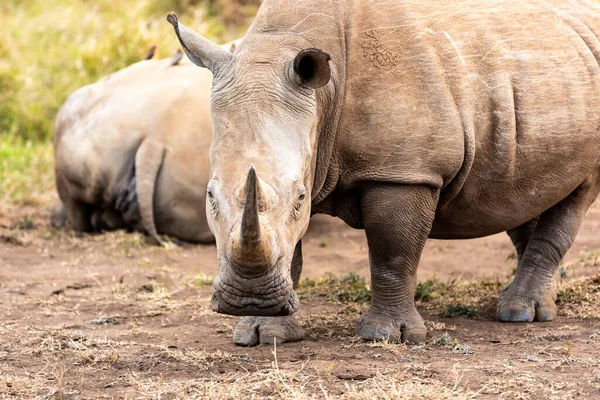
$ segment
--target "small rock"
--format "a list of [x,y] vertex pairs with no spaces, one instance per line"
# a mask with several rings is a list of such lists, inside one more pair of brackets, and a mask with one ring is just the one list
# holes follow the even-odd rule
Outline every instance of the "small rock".
[[120,324],[118,317],[101,317],[91,321],[92,324],[102,325],[107,324],[114,324],[112,325]]

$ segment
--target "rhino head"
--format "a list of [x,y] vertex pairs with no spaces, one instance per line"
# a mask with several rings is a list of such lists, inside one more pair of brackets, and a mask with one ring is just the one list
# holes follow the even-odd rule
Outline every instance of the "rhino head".
[[311,212],[311,204],[320,116],[324,112],[320,106],[319,96],[327,96],[327,90],[317,93],[316,89],[326,86],[330,79],[329,55],[317,49],[303,47],[302,39],[285,39],[271,35],[263,35],[247,44],[243,41],[233,55],[180,23],[172,12],[167,18],[174,27],[183,48],[190,60],[199,66],[210,69],[213,74],[211,108],[214,130],[210,151],[211,177],[207,192],[207,214],[210,228],[216,239],[219,267],[212,303],[212,310],[226,314],[272,316],[293,314],[300,305],[293,288],[291,265],[295,249],[307,229]]

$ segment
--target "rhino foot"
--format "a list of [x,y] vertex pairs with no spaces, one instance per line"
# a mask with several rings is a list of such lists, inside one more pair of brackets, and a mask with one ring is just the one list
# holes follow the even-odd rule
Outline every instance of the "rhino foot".
[[254,346],[258,344],[272,344],[276,337],[277,343],[281,343],[301,340],[305,332],[298,324],[297,320],[294,316],[272,317],[262,317],[248,316],[241,319],[234,329],[233,336],[233,340],[236,345],[245,346]]
[[545,322],[554,320],[557,316],[556,297],[556,292],[552,287],[548,289],[541,295],[529,294],[525,296],[513,294],[510,283],[503,291],[498,299],[497,316],[497,320],[505,322],[530,322],[534,321]]
[[51,224],[54,229],[60,230],[64,228],[66,223],[66,212],[62,202],[57,203],[52,210],[51,219]]
[[369,341],[379,341],[400,342],[417,343],[424,342],[426,335],[426,328],[422,319],[416,310],[409,317],[394,317],[368,309],[359,320],[356,327],[356,334]]

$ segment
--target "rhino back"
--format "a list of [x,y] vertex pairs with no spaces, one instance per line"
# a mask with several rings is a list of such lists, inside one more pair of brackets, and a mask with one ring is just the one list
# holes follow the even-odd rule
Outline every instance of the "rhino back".
[[[115,80],[101,81],[83,88],[72,95],[57,118],[58,129],[55,138],[57,172],[66,177],[72,184],[71,194],[76,200],[91,204],[110,204],[113,199],[115,186],[130,172],[137,149],[143,140],[148,137],[158,140],[176,153],[185,147],[183,143],[187,140],[189,146],[191,142],[179,125],[183,125],[189,130],[190,123],[183,118],[175,118],[174,108],[184,110],[193,121],[198,121],[198,115],[206,113],[207,100],[194,98],[186,108],[182,107],[186,93],[190,93],[200,84],[211,77],[193,66],[179,66],[160,72],[162,79],[152,80],[159,74],[154,71],[151,76],[139,77],[128,84],[115,85]],[[127,68],[119,73],[124,76],[137,69]],[[194,106],[200,109],[196,112],[191,110]],[[209,149],[205,145],[204,152]]]
[[57,116],[55,135],[55,165],[58,190],[73,200],[89,204],[101,204],[108,188],[117,173],[124,170],[141,139],[140,135],[121,135],[112,118],[113,108],[111,101],[112,97],[96,85],[90,85],[75,92],[67,101]]
[[590,2],[508,1],[431,2],[391,1],[372,2],[358,1],[354,3],[348,50],[346,92],[338,139],[340,172],[339,188],[346,191],[363,181],[373,180],[407,184],[426,184],[443,189],[433,236],[479,236],[509,229],[539,214],[565,197],[590,174],[600,156],[600,77],[599,6]]

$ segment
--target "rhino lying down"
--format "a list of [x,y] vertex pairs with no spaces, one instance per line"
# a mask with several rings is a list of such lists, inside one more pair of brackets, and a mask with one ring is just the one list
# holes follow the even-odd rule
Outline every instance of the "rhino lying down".
[[[214,240],[206,221],[205,196],[209,172],[208,151],[212,135],[209,104],[212,75],[196,67],[179,51],[169,60],[150,60],[154,54],[154,46],[146,59],[76,91],[61,108],[55,120],[54,135],[56,186],[64,207],[54,219],[60,225],[61,212],[77,231],[93,231],[126,228],[145,231],[161,244],[158,233],[168,234],[181,239],[194,242],[210,242]],[[235,43],[229,43],[224,48],[235,49]]]
[[328,213],[366,231],[371,265],[372,303],[357,325],[357,333],[365,339],[423,341],[427,331],[414,303],[417,266],[426,238],[447,239],[474,238],[507,231],[516,248],[519,262],[514,279],[500,296],[496,314],[500,321],[550,321],[558,315],[550,283],[558,264],[571,245],[585,213],[600,191],[600,6],[592,1],[498,0],[449,1],[379,0],[304,1],[264,0],[252,26],[233,56],[179,23],[173,13],[168,17],[191,61],[213,71],[212,108],[214,135],[210,153],[212,175],[209,184],[209,223],[216,238],[220,265],[211,307],[218,312],[246,316],[235,329],[234,341],[239,344],[300,339],[303,333],[292,316],[299,306],[294,290],[301,270],[301,241],[311,213]]

